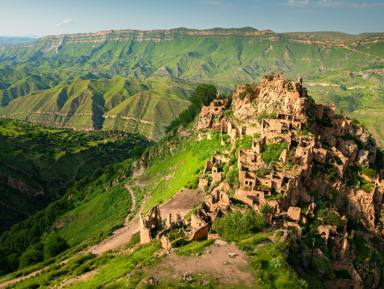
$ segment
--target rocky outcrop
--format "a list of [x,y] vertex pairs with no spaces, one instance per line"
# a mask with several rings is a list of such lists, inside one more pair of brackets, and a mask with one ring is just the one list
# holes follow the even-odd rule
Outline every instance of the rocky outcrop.
[[[266,212],[264,207],[269,207],[268,222],[276,228],[294,228],[300,239],[304,225],[309,229],[316,221],[317,227],[317,237],[324,241],[326,250],[334,259],[347,264],[348,270],[355,277],[335,283],[342,287],[349,286],[378,288],[380,269],[366,262],[355,268],[358,253],[354,239],[355,231],[350,227],[353,221],[365,230],[356,233],[357,238],[364,238],[368,242],[374,238],[382,239],[384,232],[384,216],[383,200],[384,186],[383,173],[372,168],[380,168],[384,165],[377,162],[377,144],[366,129],[358,126],[345,116],[336,114],[336,106],[314,102],[303,87],[301,78],[296,82],[287,81],[280,75],[266,75],[261,84],[239,84],[231,100],[216,100],[202,109],[195,125],[200,140],[205,134],[201,131],[210,130],[220,130],[221,134],[231,136],[227,138],[222,137],[222,144],[227,145],[225,139],[233,145],[230,151],[218,151],[206,164],[204,172],[199,182],[199,188],[220,194],[226,180],[222,170],[227,166],[226,171],[230,170],[229,157],[237,154],[237,161],[238,183],[232,185],[235,192],[228,204],[234,199],[243,203],[257,212]],[[217,217],[229,211],[218,209],[219,215],[212,214],[217,208],[213,202],[205,202],[193,222],[197,228],[205,228]],[[246,136],[252,137],[252,147],[247,149],[237,149],[238,139]]]
[[41,189],[36,189],[32,187],[24,182],[4,172],[0,171],[0,183],[8,186],[18,191],[31,196],[43,195],[44,191]]

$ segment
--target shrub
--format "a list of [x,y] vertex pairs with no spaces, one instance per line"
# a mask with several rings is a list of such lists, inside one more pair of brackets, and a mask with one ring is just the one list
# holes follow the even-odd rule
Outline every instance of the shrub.
[[144,151],[144,147],[142,146],[136,146],[132,151],[133,154],[136,159],[140,158]]
[[252,148],[252,144],[253,138],[252,136],[243,136],[243,138],[241,140],[240,148],[243,149],[250,149]]
[[232,166],[230,170],[228,171],[227,176],[228,183],[232,186],[239,182],[239,172],[237,166]]
[[309,135],[309,129],[306,127],[304,127],[304,128],[297,131],[297,135],[300,135],[298,136],[303,135],[303,136],[305,135]]
[[259,124],[261,124],[263,119],[275,119],[277,118],[277,114],[275,113],[269,113],[264,110],[265,111],[263,111],[256,116],[256,120],[257,120]]
[[261,209],[261,213],[264,215],[268,215],[271,214],[272,211],[271,210],[270,206],[268,204],[264,204]]
[[235,240],[243,235],[251,233],[256,233],[262,230],[266,225],[263,216],[257,214],[253,210],[249,209],[243,214],[239,211],[231,212],[220,218],[215,219],[213,226],[214,231],[218,233],[224,238],[229,241]]
[[340,270],[338,271],[334,271],[336,279],[352,279],[352,277],[349,273],[349,272],[344,270]]
[[342,164],[342,160],[340,159],[341,158],[335,155],[334,158],[337,164],[340,165]]
[[167,133],[177,128],[181,125],[185,126],[192,121],[199,112],[200,112],[202,105],[209,105],[211,101],[217,98],[217,91],[216,87],[211,84],[201,84],[196,87],[195,91],[191,95],[191,105],[179,115],[177,119],[173,120],[170,125],[166,129]]
[[48,259],[56,256],[69,248],[69,246],[65,240],[61,237],[57,235],[55,235],[50,238],[49,238],[45,244],[44,249],[44,255],[45,259]]
[[82,275],[83,274],[91,270],[90,264],[86,263],[81,265],[73,271],[73,275],[76,276]]
[[277,242],[282,238],[280,237],[284,234],[283,233],[280,229],[275,235],[275,242]]
[[337,227],[341,225],[341,219],[339,215],[335,212],[334,211],[330,211],[325,215],[324,220],[326,223],[332,226],[337,226]]
[[373,250],[369,244],[364,238],[357,234],[355,234],[353,240],[354,245],[357,253],[358,253],[357,258],[357,260],[358,262],[369,261],[373,253]]
[[275,143],[274,143],[267,145],[264,149],[264,150],[261,154],[263,161],[269,164],[269,163],[278,161],[280,156],[284,149],[287,149],[289,144],[287,144],[289,143],[285,141],[279,144]]
[[369,168],[362,168],[361,173],[369,177],[373,178],[377,176],[377,174],[376,170]]
[[42,261],[43,260],[43,256],[42,252],[34,249],[30,250],[29,250],[23,253],[20,258],[20,262],[19,267],[20,269],[37,263]]
[[242,91],[239,95],[239,98],[242,99],[244,99],[247,94],[247,93],[245,90],[243,93]]

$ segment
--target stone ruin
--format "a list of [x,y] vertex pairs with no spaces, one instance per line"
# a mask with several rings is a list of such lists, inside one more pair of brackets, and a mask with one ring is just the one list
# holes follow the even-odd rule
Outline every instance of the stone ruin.
[[140,213],[140,240],[141,244],[145,244],[151,242],[153,238],[152,234],[157,230],[158,230],[163,227],[162,226],[162,222],[161,218],[160,209],[158,205],[154,205],[150,210],[148,214],[144,216]]
[[[221,217],[229,211],[233,210],[228,194],[221,190],[224,186],[221,186],[212,191],[198,209],[196,214],[192,214],[190,222],[186,220],[179,214],[175,214],[169,213],[164,224],[162,224],[161,217],[161,212],[159,206],[152,207],[148,214],[140,217],[140,243],[144,244],[148,243],[154,239],[160,240],[163,248],[169,250],[171,249],[173,244],[181,240],[192,241],[208,237],[209,233],[209,227],[217,217]],[[176,228],[178,228],[182,236],[176,240],[170,241],[167,235],[171,230]],[[156,236],[153,235],[157,232]]]
[[[174,221],[188,224],[188,229],[183,229],[184,239],[190,241],[206,237],[215,238],[209,229],[215,219],[239,208],[232,204],[232,200],[239,201],[260,214],[264,206],[269,206],[271,214],[265,217],[267,222],[275,228],[293,228],[300,239],[302,235],[302,226],[307,226],[309,218],[323,220],[315,216],[316,206],[314,199],[329,195],[336,190],[339,203],[344,197],[349,200],[348,209],[344,211],[344,215],[339,213],[335,205],[331,205],[329,209],[339,217],[342,223],[339,227],[324,224],[318,227],[317,234],[324,242],[326,247],[332,247],[336,266],[347,266],[353,280],[338,280],[332,288],[362,288],[361,273],[355,270],[350,260],[354,259],[351,242],[355,234],[365,235],[361,232],[346,232],[348,218],[358,218],[365,227],[369,234],[382,237],[384,233],[384,219],[382,200],[384,192],[384,169],[376,177],[358,176],[373,184],[368,192],[360,188],[346,186],[344,181],[350,166],[355,163],[366,169],[376,160],[377,148],[376,143],[370,136],[367,130],[356,126],[345,116],[337,115],[335,106],[321,103],[317,104],[308,96],[300,78],[297,82],[286,81],[280,73],[278,76],[266,75],[260,85],[246,84],[238,85],[237,90],[231,99],[219,99],[202,108],[195,126],[199,140],[210,134],[204,133],[208,130],[218,130],[222,135],[222,145],[227,145],[227,138],[232,146],[230,150],[217,151],[206,163],[203,174],[199,181],[198,188],[208,193],[207,198],[192,216],[190,222],[180,219],[172,220],[170,215],[162,232],[168,231]],[[224,178],[223,166],[237,166],[239,182],[231,188]],[[265,162],[263,157],[272,145],[285,146],[277,160],[270,163]],[[236,140],[245,136],[252,136],[252,146],[248,149],[236,149]],[[169,249],[172,245],[164,232],[158,235],[164,247]],[[144,240],[149,240],[148,226],[143,226]],[[234,164],[229,164],[230,158],[235,153],[238,161]],[[315,172],[320,168],[328,168],[319,175]],[[231,189],[231,198],[228,194]]]
[[[253,136],[251,149],[238,149],[237,154],[237,164],[239,175],[239,184],[232,198],[242,202],[259,213],[263,206],[268,204],[272,213],[268,218],[275,227],[294,227],[300,238],[302,230],[300,224],[306,224],[308,219],[315,217],[314,195],[321,197],[333,191],[337,191],[340,199],[347,198],[350,203],[346,215],[339,216],[343,223],[342,228],[335,228],[329,225],[323,225],[318,228],[318,235],[323,238],[327,246],[331,243],[335,248],[335,257],[340,263],[351,259],[351,240],[355,232],[348,235],[345,228],[348,218],[359,218],[369,233],[382,237],[384,233],[384,222],[382,201],[384,192],[383,170],[375,177],[359,176],[372,184],[370,193],[359,188],[347,187],[342,181],[351,165],[355,163],[364,168],[368,168],[376,159],[377,149],[376,142],[370,136],[366,129],[354,125],[351,119],[337,114],[335,105],[316,103],[308,96],[300,78],[297,82],[290,82],[279,76],[266,75],[260,85],[239,84],[231,100],[232,117],[222,111],[209,118],[204,108],[201,112],[195,129],[220,130],[221,134],[230,136],[231,144],[245,135]],[[231,151],[225,152],[217,152],[207,164],[203,175],[199,182],[199,189],[214,187],[223,180],[222,172],[215,170],[221,162],[216,159],[228,160]],[[286,143],[287,148],[283,150],[278,160],[272,164],[264,163],[262,155],[267,145]],[[312,176],[318,166],[326,166],[338,176],[333,178],[327,173],[317,177]],[[353,284],[358,289],[361,281],[358,277],[340,285],[343,289],[345,284]],[[209,224],[203,213],[198,218],[203,226]],[[259,124],[256,119],[259,111],[264,111],[265,116]],[[331,178],[330,185],[325,185],[321,177]],[[301,204],[308,204],[307,212],[303,215]],[[209,121],[201,122],[204,118]]]

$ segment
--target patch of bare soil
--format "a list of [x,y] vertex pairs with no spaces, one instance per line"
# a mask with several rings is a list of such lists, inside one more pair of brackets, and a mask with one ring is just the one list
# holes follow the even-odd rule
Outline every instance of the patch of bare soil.
[[[161,279],[171,279],[180,281],[182,276],[186,274],[191,275],[195,275],[201,273],[207,273],[218,280],[220,284],[238,284],[238,288],[253,287],[256,281],[250,272],[245,268],[248,266],[244,252],[238,249],[236,245],[234,243],[218,246],[213,245],[206,248],[205,252],[199,256],[192,256],[188,257],[184,256],[179,256],[174,253],[168,256],[159,264],[152,267],[148,273],[153,276],[159,279],[160,284]],[[234,254],[237,256],[231,258],[229,254]]]
[[160,206],[162,219],[167,218],[169,213],[182,215],[184,217],[191,209],[195,204],[204,200],[206,195],[203,193],[198,193],[194,190],[182,189],[180,191],[164,204]]

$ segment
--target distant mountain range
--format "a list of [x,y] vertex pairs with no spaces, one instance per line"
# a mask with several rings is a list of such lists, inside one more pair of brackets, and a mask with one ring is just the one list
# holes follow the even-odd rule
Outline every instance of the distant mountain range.
[[22,37],[8,37],[0,36],[0,46],[3,45],[7,45],[21,43],[29,43],[34,41],[38,38]]
[[[180,29],[144,31],[133,30],[103,31],[96,33],[48,36],[31,43],[17,44],[0,47],[0,99],[1,103],[0,116],[33,121],[56,126],[68,126],[81,129],[95,129],[111,127],[147,132],[146,123],[139,120],[152,122],[156,119],[161,119],[156,128],[152,127],[151,137],[155,139],[163,135],[164,127],[183,109],[188,105],[188,92],[196,83],[209,82],[232,91],[238,83],[251,83],[259,80],[264,74],[272,72],[283,72],[285,77],[296,79],[300,74],[310,86],[310,93],[318,100],[336,103],[338,108],[351,115],[365,120],[377,138],[384,139],[384,126],[380,124],[384,119],[381,112],[384,108],[383,86],[384,78],[384,33],[368,33],[353,35],[336,32],[275,33],[269,30],[259,31],[249,27],[237,29],[218,28],[206,30]],[[161,83],[161,90],[149,87],[152,91],[145,94],[150,103],[155,103],[152,98],[164,100],[164,104],[160,104],[151,112],[143,113],[146,104],[133,105],[135,95],[148,89],[132,90],[126,88],[132,83],[132,79]],[[113,86],[117,83],[122,83],[121,77],[128,82],[123,91]],[[92,89],[98,82],[107,84],[102,90]],[[111,125],[109,114],[120,116]],[[168,103],[171,98],[177,105]],[[109,101],[112,92],[114,101]],[[147,103],[146,98],[138,97]],[[170,92],[164,95],[164,89]],[[157,80],[164,77],[168,80]]]

